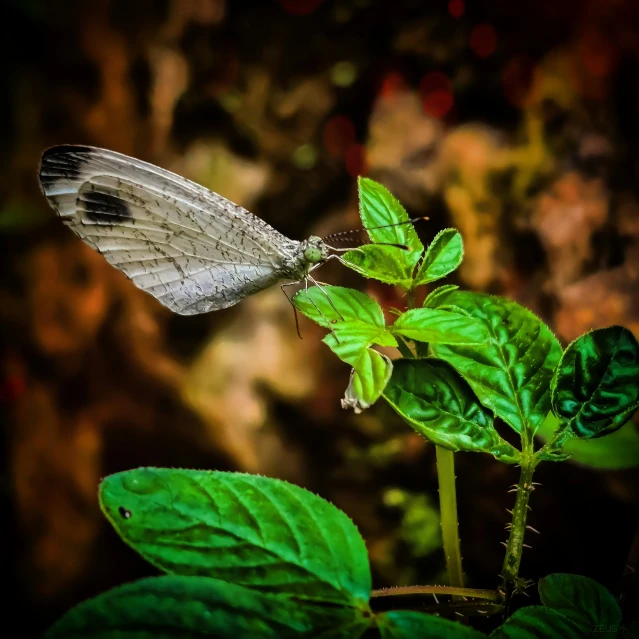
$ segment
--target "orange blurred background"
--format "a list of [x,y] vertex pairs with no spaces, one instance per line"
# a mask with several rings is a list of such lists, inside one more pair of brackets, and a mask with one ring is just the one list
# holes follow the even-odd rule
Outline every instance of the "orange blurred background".
[[[255,213],[295,240],[360,227],[355,178],[364,174],[385,184],[413,214],[431,217],[417,229],[426,242],[448,225],[461,230],[466,260],[450,282],[511,297],[541,315],[565,344],[589,329],[622,323],[639,335],[639,5],[633,0],[394,0],[94,0],[6,0],[0,16],[2,167],[0,174],[0,397],[3,442],[2,497],[6,519],[2,543],[11,596],[7,610],[18,620],[24,637],[35,636],[74,603],[128,580],[156,573],[118,540],[98,510],[96,491],[101,476],[142,465],[240,470],[280,477],[314,490],[350,513],[368,542],[376,587],[444,581],[433,448],[381,403],[359,416],[339,407],[350,371],[321,344],[322,330],[302,318],[302,341],[297,337],[292,309],[277,286],[226,310],[191,318],[172,315],[61,226],[39,191],[36,173],[41,151],[61,142],[102,146],[149,161],[193,179]],[[635,423],[609,441],[592,442],[569,463],[541,466],[530,523],[543,534],[523,557],[522,574],[533,579],[557,571],[585,574],[613,586],[626,570],[637,525],[639,441]],[[456,455],[462,552],[469,586],[491,588],[497,585],[515,470],[482,454]],[[331,263],[319,270],[322,281],[364,289],[383,303],[402,305],[401,293]]]

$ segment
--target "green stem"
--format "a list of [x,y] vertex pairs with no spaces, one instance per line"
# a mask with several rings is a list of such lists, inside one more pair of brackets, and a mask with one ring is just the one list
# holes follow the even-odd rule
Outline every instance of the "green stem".
[[463,577],[458,526],[454,463],[454,452],[436,445],[437,470],[438,474],[440,505],[440,511],[443,542],[447,568],[449,585],[454,587],[463,588]]
[[406,596],[439,594],[444,595],[455,595],[461,597],[469,597],[498,602],[502,599],[499,592],[495,590],[462,588],[443,586],[407,586],[405,587],[397,587],[373,590],[370,597]]
[[519,579],[519,570],[523,549],[530,495],[534,489],[532,479],[537,460],[530,455],[522,456],[520,479],[517,488],[517,494],[515,503],[512,513],[512,520],[511,529],[506,548],[506,553],[501,575],[505,585],[512,584],[518,585]]
[[[454,452],[436,445],[436,454],[440,503],[440,512],[443,542],[448,576],[449,586],[463,589],[463,575],[458,524],[454,463]],[[406,301],[408,309],[415,308],[415,291],[411,289],[406,292]]]

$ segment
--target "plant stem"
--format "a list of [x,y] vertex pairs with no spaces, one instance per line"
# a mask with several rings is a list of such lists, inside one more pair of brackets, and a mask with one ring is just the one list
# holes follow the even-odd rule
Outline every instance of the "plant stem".
[[[439,488],[440,512],[443,542],[448,576],[449,586],[463,589],[463,576],[459,535],[454,464],[454,452],[436,445],[436,457]],[[408,309],[415,308],[415,292],[411,288],[406,294],[406,301]]]
[[511,529],[506,548],[506,553],[501,574],[504,584],[517,584],[519,579],[518,574],[522,556],[524,539],[526,528],[526,521],[529,508],[529,500],[534,487],[532,483],[532,479],[537,460],[530,455],[524,455],[522,458],[520,479],[517,488],[517,494],[515,503],[512,513],[512,520]]
[[455,595],[461,597],[469,597],[497,602],[502,599],[498,591],[494,590],[450,587],[446,586],[407,586],[373,590],[371,596],[372,597],[405,596],[441,594],[442,595]]
[[458,525],[454,462],[454,452],[436,445],[437,470],[438,474],[440,505],[440,512],[443,542],[447,568],[449,585],[458,588],[463,588],[463,576],[461,559],[460,542],[458,531]]

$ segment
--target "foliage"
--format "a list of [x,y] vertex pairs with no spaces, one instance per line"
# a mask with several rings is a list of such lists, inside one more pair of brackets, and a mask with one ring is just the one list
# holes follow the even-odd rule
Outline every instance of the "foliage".
[[[362,292],[340,287],[317,287],[297,293],[293,303],[305,315],[329,331],[323,342],[352,369],[342,406],[361,412],[382,398],[413,429],[448,455],[458,451],[486,453],[505,463],[522,466],[499,592],[435,586],[413,587],[414,592],[453,598],[440,604],[438,616],[403,610],[375,613],[370,570],[365,543],[347,515],[317,495],[277,479],[236,473],[144,468],[109,476],[100,485],[99,497],[103,512],[123,540],[166,575],[124,585],[75,607],[49,630],[48,637],[132,637],[206,636],[224,638],[314,637],[356,639],[374,627],[383,639],[438,637],[459,639],[486,636],[468,626],[445,618],[456,610],[498,612],[529,584],[518,576],[534,469],[540,462],[568,460],[575,442],[589,444],[620,435],[639,405],[639,345],[624,327],[610,327],[583,335],[563,351],[556,337],[537,316],[513,301],[443,285],[430,292],[421,308],[412,308],[415,288],[439,280],[459,267],[463,254],[462,238],[454,228],[441,231],[425,251],[402,205],[380,184],[360,178],[360,212],[372,243],[347,253],[343,261],[364,276],[401,287],[410,306],[388,323],[381,305]],[[621,613],[610,592],[586,577],[558,573],[541,580],[539,589],[542,605],[520,608],[489,636],[500,638],[582,637],[602,627],[602,636],[616,637],[621,628]],[[507,443],[494,428],[498,417],[519,435],[520,447]],[[455,508],[454,486],[439,485],[450,507]],[[544,438],[544,446],[535,451],[535,435]]]

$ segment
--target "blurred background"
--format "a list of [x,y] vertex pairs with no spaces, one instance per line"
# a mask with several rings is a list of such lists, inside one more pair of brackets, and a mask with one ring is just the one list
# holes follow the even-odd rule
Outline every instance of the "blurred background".
[[[311,489],[343,508],[359,526],[371,554],[375,587],[445,582],[438,514],[434,447],[406,427],[383,402],[358,416],[339,407],[350,371],[320,341],[324,331],[302,318],[302,341],[297,337],[292,309],[277,286],[226,310],[195,317],[173,316],[62,227],[38,190],[37,167],[43,149],[61,142],[102,146],[155,163],[192,179],[252,211],[295,240],[360,227],[355,178],[364,174],[385,184],[413,214],[431,217],[417,229],[426,243],[444,227],[458,227],[465,241],[465,262],[448,282],[517,299],[548,322],[564,345],[587,330],[619,323],[639,334],[639,4],[634,0],[172,0],[5,0],[0,17],[1,148],[0,195],[0,402],[2,433],[2,551],[9,588],[8,617],[18,620],[22,637],[35,636],[74,603],[128,580],[156,573],[116,538],[98,509],[96,490],[101,476],[143,465],[239,470],[283,478]],[[541,532],[524,555],[521,574],[533,579],[558,571],[586,574],[613,588],[638,559],[639,433],[631,423],[615,435],[575,447],[573,462],[541,465],[529,523]],[[462,551],[468,586],[492,588],[498,584],[515,470],[482,453],[456,455]],[[322,281],[364,289],[383,303],[402,306],[401,293],[331,263],[320,269]]]

